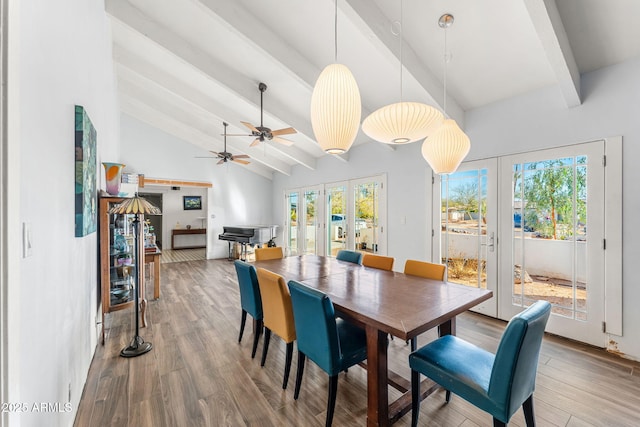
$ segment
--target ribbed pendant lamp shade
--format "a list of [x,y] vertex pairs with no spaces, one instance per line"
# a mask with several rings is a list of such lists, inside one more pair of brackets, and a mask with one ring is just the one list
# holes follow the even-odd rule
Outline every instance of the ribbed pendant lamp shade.
[[368,116],[362,124],[362,129],[365,134],[371,138],[377,141],[389,144],[403,144],[413,142],[426,137],[433,133],[443,121],[443,116],[441,112],[435,108],[425,104],[414,102],[400,102],[385,106],[377,110]]
[[357,135],[361,117],[361,102],[360,93],[355,79],[349,69],[344,65],[336,63],[326,66],[318,78],[312,94],[311,105],[311,115],[312,127],[317,141],[323,150],[330,154],[342,154],[349,150]]
[[422,146],[422,155],[436,174],[447,174],[455,172],[462,161],[468,153],[470,149],[470,140],[466,134],[462,131],[454,120],[448,119],[436,130],[436,132],[425,140]]

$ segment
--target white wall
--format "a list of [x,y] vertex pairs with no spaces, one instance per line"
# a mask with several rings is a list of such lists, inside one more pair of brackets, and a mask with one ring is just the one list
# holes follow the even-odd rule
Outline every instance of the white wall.
[[[9,226],[19,228],[24,221],[31,225],[33,254],[10,268],[20,268],[20,282],[8,285],[19,288],[19,300],[12,300],[9,304],[19,306],[19,319],[9,327],[9,334],[19,335],[19,371],[9,385],[13,402],[66,404],[70,395],[72,411],[14,414],[12,421],[21,426],[66,426],[72,424],[97,341],[96,317],[98,300],[97,232],[82,238],[75,238],[74,215],[74,104],[84,106],[97,131],[97,162],[118,158],[119,119],[109,26],[102,1],[70,0],[22,0],[10,2],[10,8],[19,8],[19,20],[12,23],[9,38],[20,43],[18,52],[20,105],[9,104],[10,115],[19,129],[20,139],[8,142],[20,150],[19,176],[15,177],[20,186],[20,223]],[[11,244],[19,252],[21,245],[19,240]]]
[[[227,242],[218,240],[218,235],[223,232],[223,225],[269,224],[273,223],[273,213],[272,184],[270,180],[246,170],[242,165],[231,163],[216,165],[217,159],[196,158],[196,156],[211,156],[209,152],[168,134],[127,115],[121,115],[121,162],[127,164],[125,171],[143,174],[148,177],[210,182],[214,186],[206,192],[207,212],[208,245],[207,258],[226,258],[228,253]],[[177,219],[170,215],[163,223],[164,240],[170,239],[171,231]],[[192,226],[200,226],[200,221],[189,220]],[[201,211],[194,211],[196,217],[203,216]],[[183,186],[181,190],[188,191]],[[187,225],[181,220],[181,225]]]
[[[635,189],[635,183],[640,182],[640,169],[634,165],[640,154],[640,58],[622,64],[593,72],[582,76],[583,104],[567,110],[558,87],[547,88],[466,112],[466,131],[471,139],[472,148],[467,160],[472,160],[595,140],[618,135],[623,135],[624,164],[623,177],[623,227],[628,237],[634,228],[636,213],[640,211],[640,200]],[[388,254],[396,258],[395,269],[401,269],[406,258],[430,259],[431,190],[430,173],[420,153],[420,142],[389,151],[380,144],[368,144],[355,147],[349,153],[351,159],[347,164],[326,156],[319,160],[317,170],[311,171],[296,165],[290,178],[278,174],[274,180],[273,198],[280,199],[284,189],[372,175],[386,172],[388,177]],[[634,305],[640,301],[640,287],[634,269],[624,267],[623,276],[624,305],[623,309],[624,337],[611,336],[613,346],[628,357],[640,360],[640,314]],[[640,240],[627,237],[623,244],[623,265],[632,265],[640,255]],[[282,203],[275,203],[274,218],[281,224],[284,216]],[[401,225],[402,216],[406,216],[406,225]]]

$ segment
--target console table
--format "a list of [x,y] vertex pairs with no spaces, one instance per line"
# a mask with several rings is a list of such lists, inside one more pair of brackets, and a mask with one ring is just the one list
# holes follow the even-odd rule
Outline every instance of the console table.
[[189,229],[173,229],[171,236],[171,249],[183,249],[206,248],[206,237],[205,239],[205,243],[201,245],[182,246],[176,247],[175,244],[175,236],[184,235],[197,235],[201,234],[206,236],[207,232],[206,228],[193,228]]

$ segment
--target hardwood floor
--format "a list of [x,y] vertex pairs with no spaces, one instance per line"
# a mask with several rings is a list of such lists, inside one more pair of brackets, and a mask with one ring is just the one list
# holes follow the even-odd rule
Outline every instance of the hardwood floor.
[[[252,338],[251,322],[247,322],[242,344],[237,342],[240,314],[239,295],[233,263],[224,259],[162,264],[162,297],[154,302],[148,293],[148,327],[141,329],[141,336],[155,347],[150,353],[133,359],[120,358],[119,353],[134,335],[132,309],[107,315],[107,338],[105,346],[98,345],[89,373],[75,422],[77,427],[94,426],[324,426],[328,380],[326,374],[311,362],[307,362],[299,401],[293,401],[294,382],[290,378],[288,390],[281,389],[285,344],[277,337],[272,337],[265,368],[260,368],[261,340],[255,360],[250,358]],[[541,351],[534,404],[538,426],[640,426],[640,364],[628,361],[591,347],[552,336],[546,336]],[[420,417],[421,426],[492,426],[491,416],[453,395],[450,404],[444,405],[444,392],[439,391],[422,403]],[[333,426],[366,426],[366,371],[356,366],[340,376]],[[494,352],[506,323],[470,313],[459,317],[457,335]],[[389,366],[409,379],[408,359],[409,347],[397,339],[389,343]],[[511,420],[511,426],[525,426],[522,409]],[[435,331],[419,338],[419,346],[436,337]],[[408,413],[395,426],[409,426],[411,417]],[[397,392],[390,387],[390,396],[397,397]],[[297,355],[291,368],[294,373]]]

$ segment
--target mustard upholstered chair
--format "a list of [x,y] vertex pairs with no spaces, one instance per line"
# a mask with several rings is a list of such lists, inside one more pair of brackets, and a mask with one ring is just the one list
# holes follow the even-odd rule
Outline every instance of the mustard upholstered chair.
[[[404,274],[416,276],[434,280],[443,281],[445,280],[446,266],[442,264],[438,264],[415,260],[407,260],[405,263]],[[417,348],[417,338],[411,338],[411,351],[415,351]]]
[[264,340],[263,351],[261,361],[261,366],[264,366],[268,350],[271,334],[272,332],[281,337],[286,343],[286,358],[283,385],[283,389],[286,389],[290,370],[293,351],[293,343],[296,338],[296,334],[293,314],[290,293],[283,277],[263,268],[257,268],[257,274],[263,308]]
[[393,257],[388,257],[374,254],[366,253],[363,256],[362,264],[367,267],[370,267],[388,271],[390,271],[393,269],[394,259]]
[[256,261],[276,259],[283,259],[283,252],[282,247],[270,247],[266,248],[255,248],[255,257]]
[[446,266],[442,264],[437,264],[426,262],[414,260],[407,260],[405,264],[404,270],[404,274],[412,275],[434,280],[443,281],[445,276]]

